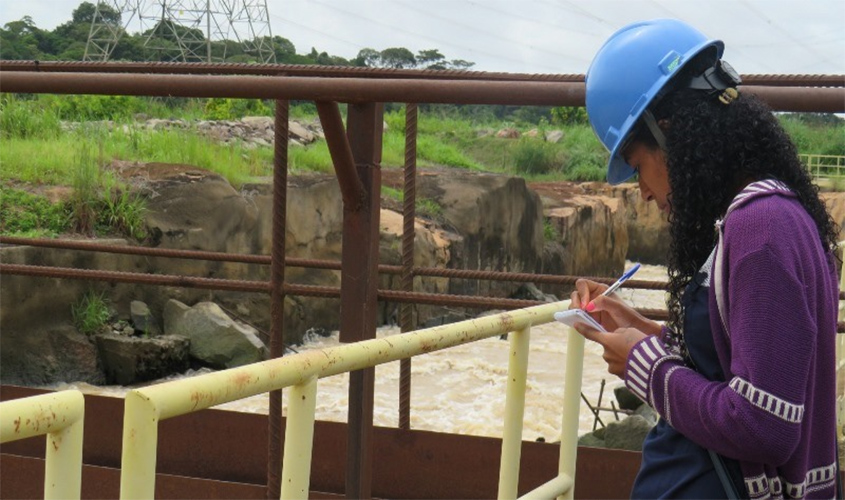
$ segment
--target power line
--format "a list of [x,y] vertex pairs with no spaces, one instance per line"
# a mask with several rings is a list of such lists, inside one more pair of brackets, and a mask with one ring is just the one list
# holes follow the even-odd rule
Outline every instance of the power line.
[[[804,42],[794,36],[787,30],[767,17],[765,13],[760,11],[749,2],[742,0],[741,3],[749,10],[762,19],[769,25],[778,30],[795,43],[816,56],[823,62],[828,62],[836,64],[837,63],[833,61],[828,57],[821,55],[817,49],[811,47]],[[836,62],[841,63],[841,60]]]
[[[660,3],[656,0],[649,0],[654,4],[660,9],[661,9],[671,16],[677,19],[684,19],[684,17],[677,14],[664,5]],[[761,65],[766,68],[767,72],[777,72],[777,70],[768,65],[764,63],[758,58],[749,58],[756,61]],[[728,47],[733,53],[737,53],[744,54],[745,52],[735,45],[737,44],[733,44]]]
[[[562,26],[540,20],[533,19],[523,15],[514,12],[510,12],[494,8],[486,4],[480,3],[472,0],[468,0],[468,3],[478,8],[502,14],[506,16],[521,19],[535,24],[549,27],[555,30],[561,30]],[[600,36],[594,32],[587,31],[579,29],[567,27],[565,31],[571,31],[585,35],[598,38]],[[560,8],[560,6],[546,2],[539,2],[556,8]]]
[[329,38],[353,47],[358,50],[365,48],[365,46],[333,35],[313,28],[307,25],[295,22],[273,14],[269,15],[285,23],[294,25],[306,30],[313,32],[327,38]]
[[[494,34],[488,31],[483,30],[476,27],[457,22],[447,17],[437,15],[427,11],[413,7],[407,3],[402,1],[395,2],[401,5],[406,9],[417,12],[427,17],[439,19],[460,27],[466,30],[473,31],[494,39],[498,41],[505,41],[513,43],[523,47],[526,47],[535,51],[544,52],[558,57],[562,57],[581,62],[589,62],[589,60],[582,58],[550,50],[504,37],[499,34]],[[476,6],[473,2],[467,2]]]
[[[440,45],[455,48],[466,50],[475,53],[484,54],[500,60],[510,61],[522,65],[525,61],[509,57],[499,54],[489,52],[472,47],[447,42],[433,37],[394,26],[388,23],[377,20],[352,12],[347,11],[317,0],[312,0],[312,2],[350,17],[355,17],[376,25],[382,26],[394,31],[397,31],[403,34],[409,34],[419,38],[428,40]],[[543,65],[543,67],[552,72],[557,72],[558,68],[553,68]]]

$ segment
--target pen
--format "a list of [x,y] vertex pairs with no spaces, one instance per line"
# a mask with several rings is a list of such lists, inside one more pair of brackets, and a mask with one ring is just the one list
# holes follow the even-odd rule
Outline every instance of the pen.
[[621,287],[623,283],[629,279],[638,271],[640,267],[639,262],[627,271],[615,282],[600,295],[604,296],[608,295],[614,292]]
[[[621,287],[623,283],[632,277],[639,269],[641,265],[638,263],[628,270],[617,280],[604,291],[600,296],[606,296],[614,292]],[[585,309],[590,313],[595,306],[591,300]]]

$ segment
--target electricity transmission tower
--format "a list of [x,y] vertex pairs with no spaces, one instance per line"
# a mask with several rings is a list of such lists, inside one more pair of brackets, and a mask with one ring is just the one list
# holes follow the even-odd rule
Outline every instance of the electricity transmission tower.
[[93,17],[84,55],[85,61],[108,61],[112,56],[119,41],[127,32],[127,28],[132,24],[140,26],[144,52],[147,60],[193,62],[218,62],[226,60],[230,41],[236,41],[245,52],[262,63],[276,63],[266,0],[99,0]]

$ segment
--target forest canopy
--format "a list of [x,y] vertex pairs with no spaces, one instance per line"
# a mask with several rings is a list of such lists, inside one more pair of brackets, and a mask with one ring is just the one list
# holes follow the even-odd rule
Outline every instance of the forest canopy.
[[[19,20],[6,23],[0,30],[0,59],[13,60],[61,60],[76,61],[83,60],[95,15],[98,23],[103,23],[120,35],[109,60],[122,61],[165,61],[208,62],[209,48],[212,61],[245,63],[264,62],[253,49],[257,47],[271,48],[277,63],[290,64],[306,64],[408,69],[469,69],[474,63],[458,59],[450,60],[437,49],[420,50],[415,54],[405,47],[392,47],[381,50],[370,48],[361,49],[356,57],[350,60],[321,51],[314,47],[307,53],[299,54],[291,41],[281,36],[263,37],[240,42],[231,40],[213,40],[208,45],[205,34],[199,29],[182,26],[164,18],[145,32],[131,33],[124,31],[121,14],[105,3],[96,4],[83,1],[71,14],[71,19],[52,30],[41,30],[30,16],[25,16]],[[199,49],[184,55],[173,43],[177,35]]]

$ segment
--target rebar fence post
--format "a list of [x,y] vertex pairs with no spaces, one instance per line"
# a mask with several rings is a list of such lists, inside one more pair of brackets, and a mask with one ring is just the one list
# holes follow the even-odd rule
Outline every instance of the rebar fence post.
[[[354,207],[344,202],[342,249],[341,296],[341,342],[355,342],[375,338],[378,306],[379,218],[381,175],[380,171],[382,118],[383,106],[373,103],[347,105],[347,136],[355,164],[356,175],[363,187],[361,203]],[[374,389],[374,368],[370,367],[351,372],[349,379],[348,438],[346,478],[346,498],[366,499],[371,497],[372,481],[372,444]]]
[[[835,376],[836,378],[836,391],[838,395],[836,403],[837,440],[845,440],[845,394],[842,392],[845,391],[845,334],[836,334],[835,346],[836,364]],[[840,291],[845,289],[845,266],[843,264],[840,279]],[[840,301],[838,318],[840,322],[845,311]],[[840,241],[839,244],[840,251],[845,255],[845,241]]]
[[[285,270],[287,176],[289,121],[289,103],[285,100],[276,100],[275,105],[273,188],[273,202],[270,283],[271,289],[270,311],[271,315],[270,346],[270,357],[274,358],[284,356],[284,310],[285,292],[284,288]],[[282,390],[269,392],[268,411],[268,462],[267,493],[268,499],[280,498],[281,450]]]
[[[401,290],[405,292],[413,292],[414,266],[415,213],[416,147],[418,107],[413,103],[407,103],[406,107],[405,136],[405,153],[403,203],[402,269]],[[411,372],[412,358],[405,358],[400,361],[399,402],[399,429],[410,430]],[[400,303],[400,328],[403,333],[414,330],[413,316],[414,305],[409,303]]]
[[84,396],[75,389],[7,401],[0,404],[0,443],[5,443],[46,434],[44,493],[44,499],[79,499],[81,495],[81,480],[84,418]]
[[530,326],[510,333],[510,348],[506,390],[506,398],[499,480],[498,500],[513,499],[517,498],[519,476],[526,388],[530,338]]

